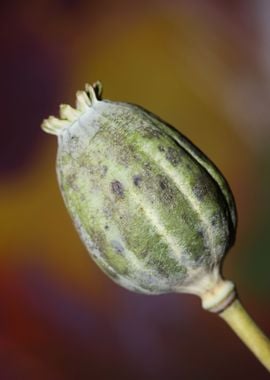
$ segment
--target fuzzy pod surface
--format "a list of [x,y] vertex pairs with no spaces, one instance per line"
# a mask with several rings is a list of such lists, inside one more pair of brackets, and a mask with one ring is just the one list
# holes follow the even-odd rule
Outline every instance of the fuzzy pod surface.
[[194,293],[199,293],[194,284],[198,283],[206,276],[218,277],[220,261],[234,242],[236,230],[236,212],[235,203],[230,189],[225,179],[213,163],[192,143],[178,131],[158,117],[141,107],[132,104],[102,100],[101,95],[102,90],[100,82],[96,82],[93,86],[87,85],[85,91],[78,92],[76,110],[67,105],[60,106],[60,119],[51,117],[43,122],[42,127],[44,131],[58,136],[57,174],[62,196],[76,228],[90,255],[102,270],[117,283],[130,290],[151,294],[184,291]]

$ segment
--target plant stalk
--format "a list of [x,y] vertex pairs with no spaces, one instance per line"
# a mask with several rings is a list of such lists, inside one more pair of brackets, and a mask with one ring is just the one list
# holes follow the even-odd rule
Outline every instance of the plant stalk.
[[257,358],[267,369],[270,373],[270,341],[266,336],[256,324],[246,311],[237,297],[227,308],[218,314],[226,322]]

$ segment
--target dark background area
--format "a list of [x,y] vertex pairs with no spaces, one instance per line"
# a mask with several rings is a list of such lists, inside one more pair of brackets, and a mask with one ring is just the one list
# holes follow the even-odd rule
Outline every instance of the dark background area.
[[73,227],[58,190],[55,173],[56,139],[43,133],[40,128],[41,121],[50,114],[57,115],[60,102],[74,105],[76,91],[83,88],[85,82],[103,81],[105,98],[141,104],[174,125],[199,146],[220,168],[230,183],[238,205],[239,223],[237,242],[225,260],[224,275],[236,283],[243,303],[266,333],[270,336],[270,254],[270,199],[270,2],[266,0],[252,1],[130,1],[38,1],[32,2],[11,1],[1,2],[0,43],[1,48],[0,71],[1,129],[0,150],[0,364],[0,380],[63,379],[71,380],[98,379],[163,379],[268,379],[266,371],[218,317],[202,310],[198,297],[186,295],[145,296],[131,293],[111,282],[89,258]]

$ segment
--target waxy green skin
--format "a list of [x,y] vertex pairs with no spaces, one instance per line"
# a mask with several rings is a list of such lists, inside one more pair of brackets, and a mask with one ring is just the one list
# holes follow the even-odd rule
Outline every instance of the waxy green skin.
[[57,173],[60,187],[65,203],[82,240],[93,258],[100,268],[119,284],[131,290],[151,294],[184,291],[197,292],[192,289],[192,284],[199,281],[207,274],[218,271],[221,259],[234,242],[236,227],[236,212],[233,197],[225,179],[211,161],[183,135],[156,116],[140,107],[130,104],[98,100],[97,89],[90,99],[91,103],[88,109],[58,135]]

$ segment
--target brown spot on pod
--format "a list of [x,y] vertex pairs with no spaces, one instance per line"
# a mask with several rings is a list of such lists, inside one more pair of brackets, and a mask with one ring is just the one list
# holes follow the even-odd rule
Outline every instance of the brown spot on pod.
[[111,183],[112,192],[119,197],[122,198],[124,197],[124,190],[123,186],[121,182],[117,180],[116,180]]
[[144,165],[146,171],[151,171],[152,169],[152,167],[150,163],[149,162],[145,162]]
[[142,129],[144,137],[151,139],[155,138],[159,139],[161,137],[162,133],[161,131],[156,128],[148,126],[143,129],[144,126],[142,124]]
[[165,148],[164,147],[160,145],[161,146],[158,146],[159,151],[161,152],[165,152]]
[[211,222],[212,226],[216,226],[218,223],[220,217],[219,214],[214,214],[212,218],[211,217]]
[[124,252],[124,248],[121,243],[115,240],[112,240],[111,243],[113,247],[117,253],[122,253]]
[[171,202],[173,199],[173,195],[174,197],[173,191],[170,185],[169,185],[167,177],[163,176],[159,176],[159,186],[162,191],[161,190],[160,196],[161,200],[167,203]]
[[203,201],[208,192],[207,186],[207,182],[206,182],[204,177],[200,177],[193,188],[193,192],[195,196],[199,201]]
[[141,187],[142,177],[140,175],[137,175],[133,176],[133,181],[134,185],[140,188]]
[[159,181],[160,186],[162,190],[166,190],[168,188],[168,184],[166,178],[165,177]]
[[78,191],[78,187],[76,183],[77,178],[77,174],[73,173],[72,173],[68,175],[67,174],[66,180],[66,184],[75,191]]
[[168,147],[165,158],[174,166],[176,166],[181,162],[182,158],[182,151],[178,148]]

